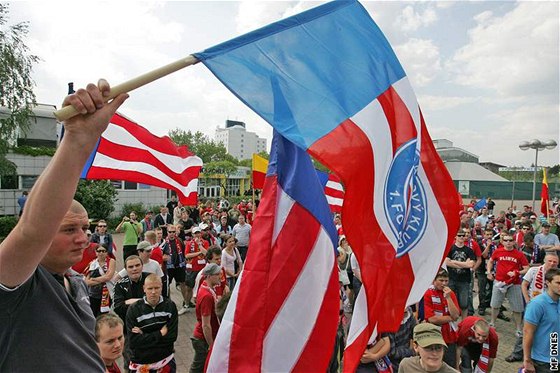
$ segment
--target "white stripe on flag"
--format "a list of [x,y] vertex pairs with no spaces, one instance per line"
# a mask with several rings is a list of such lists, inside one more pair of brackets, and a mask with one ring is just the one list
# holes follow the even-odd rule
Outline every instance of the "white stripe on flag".
[[336,182],[331,180],[328,180],[326,186],[326,188],[330,188],[344,192],[344,190],[341,183],[340,182]]
[[243,271],[241,271],[231,296],[219,328],[215,341],[212,348],[212,352],[208,361],[207,373],[221,373],[229,371],[229,359],[231,340],[232,331],[234,323],[233,321],[237,305],[238,292],[243,280]]
[[338,198],[332,197],[328,195],[326,195],[327,201],[329,205],[342,206],[343,202],[343,200],[342,198]]
[[352,315],[352,320],[350,328],[348,332],[347,341],[346,345],[348,346],[352,344],[355,340],[364,330],[368,324],[368,317],[367,296],[366,292],[363,287],[359,292],[357,297],[355,301],[354,311]]
[[421,126],[420,111],[417,99],[413,89],[407,76],[394,83],[393,87],[407,108],[414,122],[417,132],[417,136],[419,143],[421,140]]
[[[263,348],[262,372],[288,372],[292,370],[299,358],[315,325],[330,279],[335,261],[333,244],[328,234],[321,227],[314,245],[310,252],[306,262],[296,281],[271,325],[264,339]],[[282,200],[291,198],[282,191],[279,201],[279,206],[289,205]],[[286,334],[291,336],[288,344],[285,338]]]
[[393,159],[393,155],[391,131],[389,124],[382,108],[377,98],[352,118],[352,120],[364,133],[372,146],[372,153],[374,156],[374,165],[375,175],[373,195],[373,211],[380,227],[395,250],[398,246],[398,242],[391,229],[384,210],[385,186],[385,182]]
[[124,161],[112,158],[98,152],[91,166],[109,169],[117,169],[123,171],[133,171],[151,176],[181,191],[186,196],[193,192],[197,192],[198,182],[198,178],[192,179],[185,187],[176,181],[151,164],[140,162],[136,162]]
[[146,145],[141,142],[129,132],[119,125],[110,124],[102,135],[103,138],[114,143],[124,146],[141,149],[149,152],[162,162],[171,170],[176,173],[181,173],[187,168],[195,166],[202,166],[202,162],[201,159],[195,156],[184,158],[160,152]]
[[291,197],[284,192],[279,184],[277,184],[277,196],[275,216],[274,229],[271,244],[273,247],[277,238],[295,202]]
[[425,292],[432,283],[441,263],[446,244],[448,231],[448,227],[442,212],[430,184],[422,164],[418,169],[418,174],[424,187],[426,198],[426,207],[428,215],[426,230],[422,238],[418,243],[416,248],[408,252],[409,259],[415,276],[415,280],[409,294],[407,301],[407,305],[411,305],[419,301]]

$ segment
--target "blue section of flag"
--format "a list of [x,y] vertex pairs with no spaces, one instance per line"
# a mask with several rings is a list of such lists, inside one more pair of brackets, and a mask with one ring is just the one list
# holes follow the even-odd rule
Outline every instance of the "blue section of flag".
[[322,171],[316,169],[316,172],[321,185],[323,188],[323,190],[326,186],[328,182],[329,178],[329,174]]
[[482,199],[477,202],[474,206],[474,209],[477,211],[486,206],[487,204],[487,202],[486,197],[483,197]]
[[[385,37],[361,4],[355,1],[338,1],[326,4],[270,25],[195,54],[227,88],[288,139],[303,149],[307,149],[316,141],[330,132],[342,122],[356,114],[394,83],[404,77],[405,73]],[[274,100],[283,96],[287,105],[280,108]]]
[[97,150],[102,139],[101,136],[94,149],[88,158],[80,176],[80,178],[85,179],[86,179],[90,168],[94,160],[97,153]]
[[337,233],[333,222],[332,215],[325,196],[324,192],[308,154],[286,139],[274,130],[267,176],[277,176],[277,181],[284,192],[310,212],[319,222],[324,228],[333,243],[333,247],[337,248]]

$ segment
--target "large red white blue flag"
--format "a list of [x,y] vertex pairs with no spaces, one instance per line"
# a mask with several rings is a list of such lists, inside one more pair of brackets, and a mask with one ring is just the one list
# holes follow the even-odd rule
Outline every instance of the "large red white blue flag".
[[328,174],[317,169],[317,173],[322,186],[323,186],[325,195],[330,208],[332,212],[337,213],[341,213],[344,199],[344,189],[341,183],[339,178],[333,173]]
[[109,125],[100,138],[96,147],[90,156],[82,172],[81,177],[87,179],[108,179],[130,181],[170,189],[176,191],[180,201],[185,205],[197,205],[198,178],[202,164],[202,160],[189,151],[186,146],[178,146],[168,137],[157,137],[143,127],[119,114],[115,114],[111,119]]
[[338,273],[335,254],[337,235],[326,200],[308,154],[275,132],[272,143],[271,156],[257,217],[253,225],[246,263],[228,305],[207,363],[207,372],[322,372],[326,371],[334,346],[340,303],[338,295]]
[[432,281],[458,227],[458,211],[454,185],[430,138],[414,93],[405,72],[383,34],[360,3],[356,1],[336,1],[315,8],[218,45],[195,55],[230,90],[286,138],[312,155],[340,177],[345,187],[342,221],[346,236],[360,264],[365,291],[362,298],[363,316],[354,315],[344,361],[345,372],[354,370],[375,328],[380,332],[398,330],[404,306],[419,300]]

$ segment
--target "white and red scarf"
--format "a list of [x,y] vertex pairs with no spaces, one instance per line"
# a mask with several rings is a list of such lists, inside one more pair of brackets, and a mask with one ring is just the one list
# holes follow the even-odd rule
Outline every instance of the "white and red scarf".
[[477,364],[474,370],[474,373],[487,373],[488,371],[489,355],[489,343],[487,339],[482,345],[482,352]]

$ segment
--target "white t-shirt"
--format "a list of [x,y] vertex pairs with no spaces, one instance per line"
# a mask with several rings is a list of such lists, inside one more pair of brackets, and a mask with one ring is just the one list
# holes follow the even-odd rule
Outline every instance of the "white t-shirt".
[[232,276],[227,275],[227,272],[234,273],[235,273],[235,263],[237,259],[237,256],[236,249],[233,250],[233,255],[231,255],[224,249],[223,251],[222,249],[221,263],[222,267],[226,269],[226,275],[228,278]]
[[[159,277],[163,277],[164,275],[162,270],[158,262],[152,259],[149,259],[149,262],[143,265],[143,267],[142,272],[153,273],[157,275]],[[128,275],[127,274],[126,269],[123,269],[117,273],[122,278],[123,278]]]
[[533,267],[529,268],[528,272],[524,275],[523,280],[529,282],[528,291],[530,299],[532,299],[537,296],[541,294],[545,291],[546,287],[544,276],[545,275],[543,265],[538,267]]

